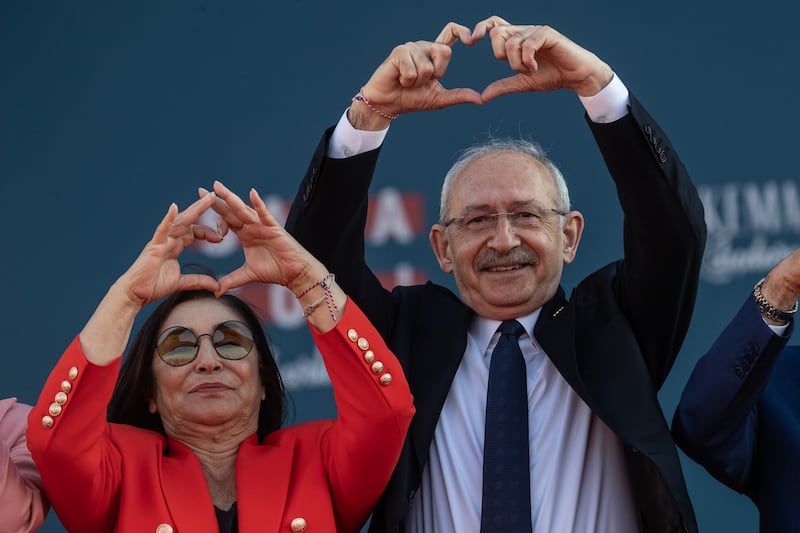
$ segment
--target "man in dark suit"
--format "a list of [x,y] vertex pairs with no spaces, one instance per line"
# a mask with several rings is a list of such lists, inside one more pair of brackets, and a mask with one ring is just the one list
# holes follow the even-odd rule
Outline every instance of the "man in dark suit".
[[733,489],[750,497],[759,508],[761,533],[797,532],[800,527],[800,390],[800,346],[786,346],[791,334],[800,291],[800,249],[776,265],[763,280],[757,284],[737,314],[697,364],[687,384],[675,413],[672,429],[676,441],[683,450],[717,479]]
[[[614,533],[697,531],[675,447],[656,395],[677,355],[692,314],[705,238],[702,206],[684,168],[664,133],[603,61],[548,26],[514,26],[495,16],[470,29],[450,22],[434,42],[419,41],[397,46],[364,86],[334,130],[327,131],[314,156],[289,215],[286,228],[335,272],[337,280],[364,310],[404,364],[417,409],[404,450],[388,488],[373,515],[370,530],[392,532],[477,532],[482,521],[483,497],[496,491],[482,489],[490,367],[494,347],[501,344],[498,323],[515,319],[524,329],[518,340],[527,379],[528,453],[524,454],[525,490],[530,484],[530,525],[480,530]],[[624,233],[625,257],[590,274],[568,297],[560,285],[563,266],[573,261],[583,229],[583,215],[570,209],[568,191],[559,171],[536,146],[516,141],[497,142],[466,152],[445,177],[439,223],[431,228],[430,241],[440,267],[454,276],[459,295],[433,283],[385,291],[364,262],[364,233],[369,185],[386,130],[396,115],[464,103],[483,103],[507,93],[561,89],[575,90],[587,111],[588,122],[615,181],[625,216]],[[496,58],[507,62],[517,74],[491,83],[481,94],[466,88],[446,89],[439,83],[457,40],[471,45],[488,35]]]

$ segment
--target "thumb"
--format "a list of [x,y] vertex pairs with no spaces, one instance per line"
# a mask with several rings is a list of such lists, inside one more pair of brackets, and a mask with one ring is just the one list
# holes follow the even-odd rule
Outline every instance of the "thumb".
[[470,88],[459,88],[453,89],[445,90],[436,95],[434,102],[435,109],[439,109],[461,104],[470,103],[480,105],[484,102],[480,93]]
[[241,267],[225,275],[219,279],[219,285],[215,293],[217,297],[229,291],[256,280],[255,280],[249,275],[244,267]]
[[214,293],[219,290],[219,284],[217,280],[210,276],[205,274],[185,274],[180,277],[176,291],[199,290],[207,290]]
[[521,75],[515,75],[515,76],[504,78],[493,82],[486,86],[481,94],[483,102],[487,102],[497,97],[507,94],[529,91],[530,89],[529,85],[525,83]]

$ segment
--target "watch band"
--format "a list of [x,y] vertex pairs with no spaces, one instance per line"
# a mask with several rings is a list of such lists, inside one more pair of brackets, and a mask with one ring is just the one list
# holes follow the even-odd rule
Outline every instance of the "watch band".
[[789,322],[797,311],[798,309],[798,302],[795,303],[792,309],[788,310],[781,310],[776,308],[766,300],[761,290],[764,280],[762,278],[754,287],[753,292],[753,296],[757,304],[762,315],[769,319],[777,321]]

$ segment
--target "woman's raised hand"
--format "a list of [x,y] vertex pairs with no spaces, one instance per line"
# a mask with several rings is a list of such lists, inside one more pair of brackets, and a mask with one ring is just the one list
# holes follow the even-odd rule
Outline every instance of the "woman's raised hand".
[[[217,199],[211,206],[221,218],[219,231],[223,234],[229,229],[235,233],[240,240],[246,260],[242,266],[219,279],[218,293],[222,293],[236,287],[252,282],[275,283],[296,291],[299,286],[326,273],[325,267],[306,250],[276,221],[255,189],[250,189],[249,198],[252,206],[248,205],[237,195],[218,181],[213,184]],[[201,197],[209,196],[208,191],[200,190]]]

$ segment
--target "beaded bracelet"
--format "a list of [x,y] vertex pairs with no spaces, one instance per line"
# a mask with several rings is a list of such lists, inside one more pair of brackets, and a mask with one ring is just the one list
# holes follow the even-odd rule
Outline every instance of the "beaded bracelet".
[[356,95],[352,97],[352,101],[358,101],[364,103],[369,109],[383,117],[389,120],[394,120],[398,118],[400,114],[390,115],[385,113],[378,109],[373,106],[364,94],[362,88]]

